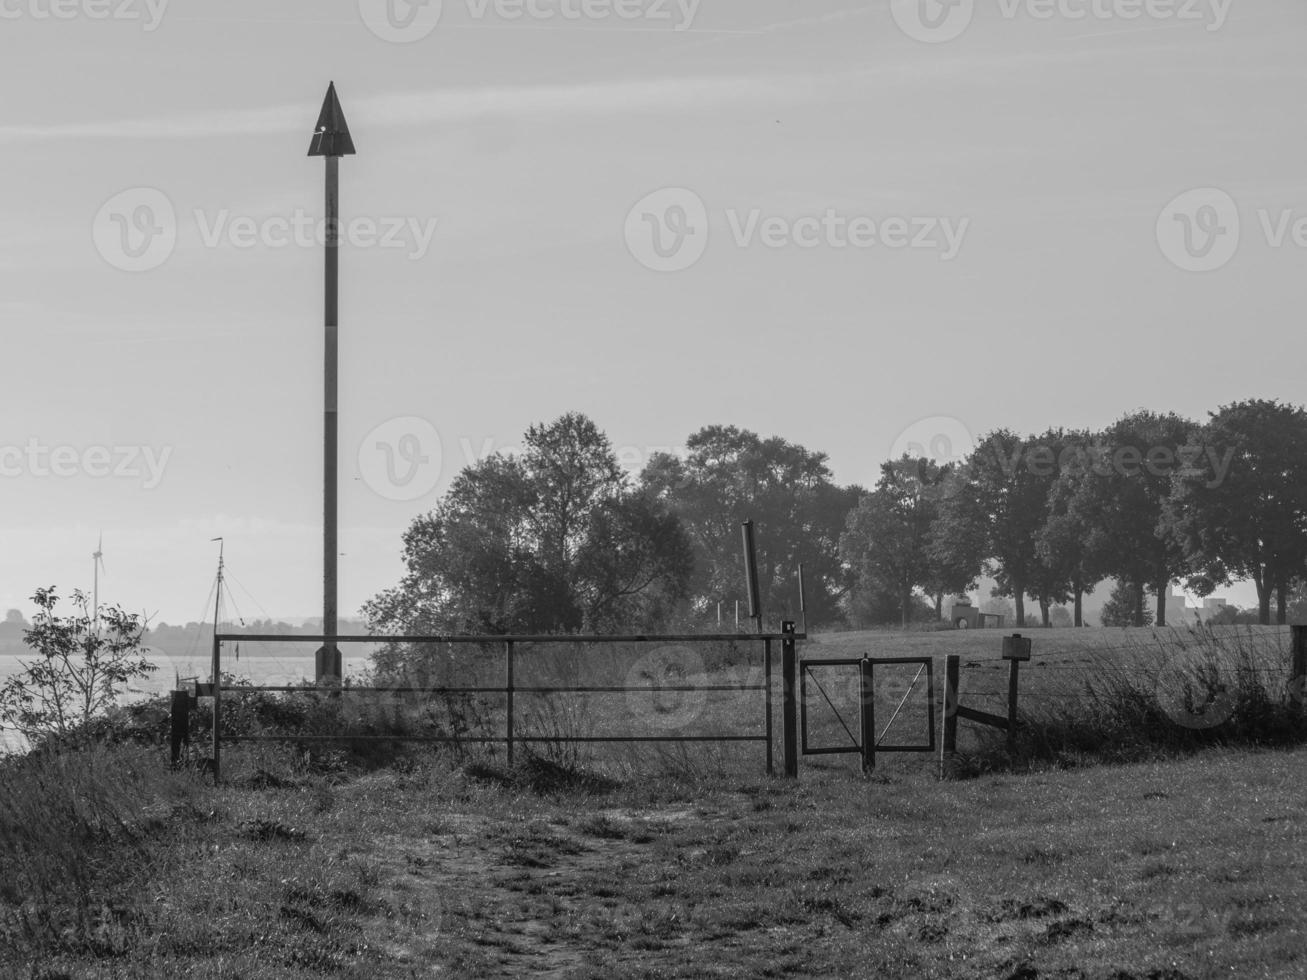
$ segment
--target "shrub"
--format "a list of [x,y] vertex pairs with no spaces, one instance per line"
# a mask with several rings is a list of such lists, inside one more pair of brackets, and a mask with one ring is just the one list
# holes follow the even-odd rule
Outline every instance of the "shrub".
[[[1212,746],[1284,747],[1307,742],[1307,726],[1297,700],[1287,688],[1288,666],[1282,650],[1265,635],[1249,629],[1217,628],[1200,624],[1192,627],[1154,630],[1144,637],[1130,640],[1125,656],[1111,660],[1100,656],[1077,696],[1034,702],[1022,715],[1026,724],[1018,741],[1018,761],[1050,760],[1064,763],[1082,760],[1121,762],[1189,752]],[[963,768],[978,772],[1008,766],[1004,734],[986,732],[977,753],[965,759]]]
[[34,745],[50,739],[67,739],[72,733],[114,705],[122,687],[132,679],[144,677],[157,669],[139,653],[143,628],[138,617],[115,607],[93,616],[86,595],[76,590],[72,596],[79,613],[64,618],[55,613],[58,597],[53,587],[37,590],[32,599],[40,609],[31,627],[24,631],[24,641],[33,651],[33,656],[23,663],[23,670],[9,678],[0,689],[0,723],[15,730]]

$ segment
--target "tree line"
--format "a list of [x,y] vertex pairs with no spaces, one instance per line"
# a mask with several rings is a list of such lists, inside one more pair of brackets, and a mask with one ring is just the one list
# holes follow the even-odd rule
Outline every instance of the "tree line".
[[[1013,599],[1018,625],[1026,625],[1025,601],[1036,603],[1046,626],[1053,604],[1073,603],[1075,625],[1082,625],[1082,597],[1107,579],[1116,582],[1112,605],[1125,611],[1131,625],[1166,624],[1166,596],[1176,583],[1203,597],[1234,581],[1251,580],[1257,589],[1260,623],[1285,622],[1293,592],[1307,580],[1307,413],[1301,408],[1266,400],[1248,400],[1221,407],[1202,425],[1173,413],[1131,412],[1101,432],[1053,429],[1028,437],[1003,429],[986,434],[964,460],[944,464],[908,457],[884,463],[879,481],[850,516],[841,554],[856,566],[862,579],[895,590],[906,619],[916,589],[937,598],[972,587],[983,572],[996,578],[995,594]],[[1155,614],[1145,605],[1150,594],[1157,601]]]
[[1036,605],[1046,626],[1052,607],[1071,603],[1075,625],[1083,624],[1082,598],[1109,579],[1116,583],[1112,606],[1127,623],[1165,622],[1165,595],[1179,582],[1202,597],[1235,580],[1253,580],[1258,592],[1260,622],[1284,621],[1295,590],[1307,580],[1307,411],[1274,401],[1250,400],[1221,407],[1203,425],[1176,415],[1136,410],[1101,432],[1053,429],[1032,436],[1001,429],[986,434],[964,459],[943,461],[909,456],[885,462],[872,489],[835,484],[825,454],[733,426],[708,426],[688,437],[684,453],[655,453],[637,476],[624,472],[607,438],[587,416],[575,413],[529,428],[519,453],[492,455],[463,469],[434,509],[413,519],[403,538],[406,571],[401,582],[368,601],[363,611],[371,629],[420,633],[560,633],[711,628],[734,617],[734,602],[744,599],[739,527],[746,518],[756,521],[761,602],[769,623],[798,617],[798,565],[804,565],[807,621],[812,628],[941,617],[945,598],[974,590],[984,574],[995,579],[994,594],[1014,600],[1017,626],[1027,625],[1026,601]]

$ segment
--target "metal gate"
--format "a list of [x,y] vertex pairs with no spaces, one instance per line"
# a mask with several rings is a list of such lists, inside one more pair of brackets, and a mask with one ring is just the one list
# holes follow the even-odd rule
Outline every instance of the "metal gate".
[[[934,752],[936,748],[935,731],[936,723],[932,657],[902,657],[864,658],[821,658],[801,661],[799,675],[799,700],[802,755],[857,753],[861,754],[864,772],[874,769],[876,752]],[[921,667],[880,733],[876,736],[875,701],[875,667],[895,664],[917,664]],[[928,739],[925,745],[886,745],[883,741],[924,673],[928,714]],[[813,668],[841,668],[857,668],[859,673],[857,735],[844,718],[817,677],[811,673]],[[809,743],[809,703],[808,686],[810,681],[833,713],[848,737],[848,745],[814,746]]]

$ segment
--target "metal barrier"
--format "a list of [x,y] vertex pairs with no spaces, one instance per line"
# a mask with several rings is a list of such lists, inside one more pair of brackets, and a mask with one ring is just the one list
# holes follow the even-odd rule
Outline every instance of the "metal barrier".
[[[803,660],[801,664],[799,701],[802,755],[857,753],[861,754],[863,771],[868,772],[874,769],[876,752],[934,752],[936,747],[935,732],[935,705],[932,657],[903,657],[863,658],[831,658]],[[807,683],[812,667],[857,667],[859,671],[859,735],[855,736],[818,680],[813,676],[813,682],[849,738],[851,744],[844,746],[811,746],[808,741],[808,704]],[[875,735],[875,667],[893,664],[915,664],[922,665],[880,735]],[[883,740],[924,672],[926,676],[926,701],[928,712],[928,741],[926,745],[884,745]]]
[[[787,622],[782,633],[631,635],[400,635],[337,635],[331,643],[468,644],[499,647],[504,651],[504,686],[346,687],[317,688],[291,685],[225,686],[222,682],[222,643],[227,642],[286,642],[327,643],[326,636],[290,636],[279,634],[217,633],[213,639],[211,684],[197,684],[195,695],[213,697],[212,756],[211,765],[215,782],[220,780],[223,742],[406,741],[437,743],[505,744],[508,763],[512,765],[516,744],[539,742],[603,743],[686,743],[765,742],[767,774],[774,773],[772,643],[780,639],[786,665],[794,663],[795,640],[803,637]],[[223,735],[221,708],[224,697],[257,692],[304,692],[327,691],[333,694],[395,693],[456,694],[493,694],[505,696],[505,730],[503,736],[297,735]],[[764,734],[571,736],[563,735],[532,736],[515,733],[514,695],[642,693],[647,691],[670,692],[746,691],[763,693]],[[763,682],[759,684],[695,684],[647,686],[580,685],[568,686],[522,686],[515,683],[516,648],[522,644],[676,643],[689,645],[708,642],[763,643]],[[783,690],[786,708],[784,750],[787,775],[798,773],[792,738],[792,676],[786,676]]]

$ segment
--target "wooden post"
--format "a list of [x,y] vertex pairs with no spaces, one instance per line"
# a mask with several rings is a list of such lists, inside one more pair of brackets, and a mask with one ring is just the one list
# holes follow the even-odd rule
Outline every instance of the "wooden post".
[[876,747],[874,682],[873,665],[871,660],[864,657],[859,663],[860,679],[860,730],[862,754],[862,768],[864,775],[869,774],[875,769],[875,753]]
[[1011,659],[1010,664],[1008,703],[1007,752],[1014,753],[1016,746],[1018,691],[1018,681],[1019,663],[1018,659]]
[[808,626],[806,608],[805,573],[805,567],[804,563],[799,563],[798,568],[798,578],[799,600],[800,613],[803,633],[807,636]]
[[1292,665],[1289,683],[1289,694],[1301,715],[1307,705],[1307,625],[1293,625],[1291,629],[1292,641]]
[[796,692],[797,663],[795,633],[795,622],[785,621],[782,626],[783,720],[783,751],[785,774],[786,778],[798,778],[798,752],[796,707],[797,703]]
[[174,768],[181,764],[183,746],[189,745],[190,701],[190,692],[184,689],[172,691],[171,712],[171,763]]
[[960,655],[946,655],[945,697],[944,702],[942,752],[945,757],[956,752],[958,720],[957,710],[959,703]]
[[514,764],[514,645],[511,640],[506,642],[506,726],[507,762],[510,767]]
[[756,632],[762,632],[763,613],[761,605],[753,520],[742,522],[742,539],[749,617],[754,620]]

